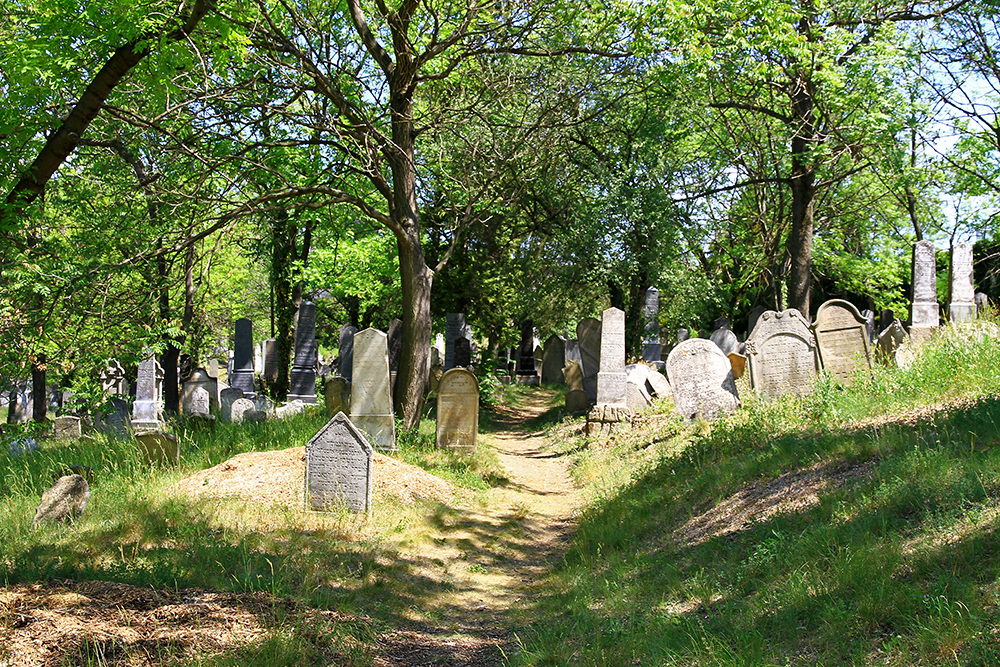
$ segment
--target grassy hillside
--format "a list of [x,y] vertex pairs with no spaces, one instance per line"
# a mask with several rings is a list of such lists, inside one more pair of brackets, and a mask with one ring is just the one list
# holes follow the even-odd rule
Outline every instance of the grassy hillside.
[[518,664],[657,665],[1000,665],[1000,378],[1000,342],[952,333],[936,340],[908,370],[880,369],[845,389],[822,379],[814,395],[767,405],[744,393],[744,409],[725,421],[684,427],[675,419],[651,417],[646,428],[605,447],[580,448],[578,441],[566,440],[559,447],[577,456],[577,474],[592,494],[575,540],[533,613],[540,620],[523,633]]

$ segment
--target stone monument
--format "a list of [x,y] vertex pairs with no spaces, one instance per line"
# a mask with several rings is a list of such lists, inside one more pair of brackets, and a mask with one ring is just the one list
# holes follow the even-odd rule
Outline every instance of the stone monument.
[[566,362],[565,353],[565,340],[557,335],[553,334],[546,340],[543,353],[543,358],[541,374],[541,382],[544,384],[564,384],[563,368]]
[[736,410],[740,403],[729,360],[712,341],[696,338],[682,342],[668,354],[666,369],[676,408],[682,418],[690,420],[700,417],[711,422]]
[[234,323],[234,342],[233,369],[228,379],[230,386],[241,390],[243,395],[252,400],[256,395],[254,384],[252,323],[249,318],[241,318]]
[[534,328],[532,320],[524,320],[521,325],[521,333],[517,373],[519,383],[526,384],[538,384],[539,378],[536,371],[535,360]]
[[148,349],[146,353],[146,358],[139,364],[137,376],[136,397],[134,402],[131,423],[133,430],[156,430],[160,428],[157,406],[156,387],[156,364],[154,352]]
[[448,370],[456,366],[455,359],[455,342],[460,338],[465,338],[469,340],[471,349],[471,328],[467,325],[464,313],[447,313],[446,318],[445,355],[445,370]]
[[368,442],[377,449],[385,451],[392,451],[396,449],[391,395],[387,340],[387,334],[372,328],[368,328],[354,335],[354,378],[351,384],[351,422],[364,433]]
[[815,337],[798,310],[791,309],[781,312],[767,311],[761,315],[745,347],[750,368],[751,386],[766,399],[775,399],[786,393],[801,395],[811,390],[819,369],[819,360]]
[[949,304],[948,317],[950,322],[955,323],[972,321],[976,319],[976,313],[973,271],[973,244],[966,242],[953,243],[951,250],[949,278]]
[[479,390],[477,379],[472,372],[457,367],[444,373],[438,386],[436,444],[440,448],[475,452],[478,428]]
[[264,364],[263,377],[266,383],[272,384],[277,381],[278,368],[278,364],[276,340],[272,338],[264,341],[263,364]]
[[834,299],[823,303],[819,308],[812,326],[817,344],[821,367],[845,385],[850,384],[856,369],[862,368],[871,373],[871,356],[866,318],[862,317],[854,305],[844,300]]
[[594,318],[586,318],[577,324],[577,338],[579,342],[580,364],[583,375],[583,387],[589,396],[592,403],[597,401],[597,375],[600,369],[601,341],[601,321]]
[[649,287],[645,294],[644,317],[644,332],[641,356],[644,360],[653,363],[661,362],[662,346],[659,336],[659,293],[657,288]]
[[616,308],[610,308],[602,312],[600,360],[600,368],[597,379],[597,405],[626,406],[626,391],[627,375],[625,371],[625,329],[624,312]]
[[[183,384],[181,400],[185,415],[198,414],[208,414],[218,411],[219,406],[218,401],[219,392],[217,379],[209,376],[206,369],[199,367],[193,371],[189,380]],[[203,390],[207,399],[203,399],[200,394],[195,401],[195,392],[198,388]]]
[[936,256],[936,250],[933,243],[925,240],[915,243],[913,251],[912,270],[911,328],[916,338],[922,338],[939,325],[940,316],[937,295]]
[[334,416],[306,445],[306,461],[305,484],[306,510],[327,511],[342,505],[352,512],[370,512],[372,500],[373,472],[373,449],[362,432],[341,412]]
[[289,385],[288,402],[298,400],[306,404],[314,404],[318,401],[315,391],[316,365],[318,354],[318,348],[315,336],[315,304],[309,301],[305,301],[300,304],[298,312],[298,323],[296,328],[294,361],[289,376]]
[[345,324],[340,329],[338,346],[339,358],[339,375],[348,382],[352,379],[353,357],[353,348],[354,336],[359,329],[350,324]]
[[325,392],[325,404],[328,418],[331,418],[339,412],[350,413],[351,383],[342,377],[336,376],[328,379],[326,383]]

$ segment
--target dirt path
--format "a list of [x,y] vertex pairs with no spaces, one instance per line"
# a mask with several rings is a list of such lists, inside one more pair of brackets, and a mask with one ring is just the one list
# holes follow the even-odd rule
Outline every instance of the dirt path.
[[519,623],[533,588],[565,550],[579,498],[568,472],[568,460],[545,451],[544,433],[532,427],[532,421],[548,409],[549,391],[529,395],[520,405],[501,413],[501,431],[480,437],[480,446],[494,447],[508,479],[506,484],[490,491],[486,505],[460,508],[440,517],[430,551],[422,550],[420,575],[440,581],[442,593],[422,599],[408,614],[411,625],[379,636],[382,649],[374,663],[381,667],[424,665],[499,665],[514,646],[513,630]]

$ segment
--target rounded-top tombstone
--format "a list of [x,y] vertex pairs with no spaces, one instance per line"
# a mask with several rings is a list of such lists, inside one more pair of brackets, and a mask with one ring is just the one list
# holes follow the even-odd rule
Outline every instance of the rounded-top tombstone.
[[871,364],[867,322],[854,305],[844,300],[834,299],[822,304],[817,311],[815,321],[812,327],[815,335],[822,368],[845,384],[849,384],[857,368],[864,368],[870,372]]
[[739,406],[739,396],[731,370],[730,362],[715,343],[707,339],[693,338],[682,342],[671,351],[666,362],[667,375],[678,413],[685,419],[693,419],[699,416],[710,421],[736,410]]
[[478,427],[479,387],[475,375],[466,369],[454,368],[445,372],[441,378],[438,388],[436,443],[439,448],[474,451],[476,447]]
[[789,309],[782,312],[766,311],[760,316],[746,344],[746,353],[750,368],[751,386],[765,398],[772,399],[788,393],[800,395],[810,390],[818,373],[819,361],[815,337],[799,310]]

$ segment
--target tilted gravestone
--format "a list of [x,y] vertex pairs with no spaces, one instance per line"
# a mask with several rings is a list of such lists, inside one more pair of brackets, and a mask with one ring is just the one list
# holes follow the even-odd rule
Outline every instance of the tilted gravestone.
[[469,348],[471,352],[471,328],[466,322],[465,313],[447,313],[446,318],[445,357],[445,370],[448,370],[456,366],[455,353],[455,342],[461,338],[467,338],[470,344]]
[[819,359],[814,335],[798,310],[790,309],[780,313],[773,311],[763,313],[746,344],[746,354],[750,369],[751,386],[766,399],[773,399],[785,394],[801,395],[811,390],[819,370]]
[[643,364],[636,364],[628,371],[625,395],[625,402],[629,409],[635,411],[643,409],[652,405],[652,399],[647,388],[647,381],[651,373],[649,367]]
[[79,440],[82,435],[81,418],[74,416],[59,416],[53,422],[54,430],[54,434],[57,439]]
[[357,332],[354,341],[354,378],[351,384],[351,422],[366,435],[367,441],[380,450],[391,451],[396,449],[393,417],[387,342],[387,334],[372,328]]
[[387,340],[390,368],[390,372],[398,372],[399,361],[400,359],[402,342],[403,322],[399,319],[394,319],[390,324],[387,331]]
[[682,418],[690,420],[699,417],[711,421],[737,410],[740,403],[729,360],[713,342],[697,338],[685,341],[672,350],[668,357],[666,366],[676,408]]
[[546,340],[543,353],[543,359],[541,373],[541,382],[544,384],[564,384],[563,367],[566,361],[565,356],[565,340],[557,335],[553,334]]
[[474,374],[467,370],[456,368],[445,372],[440,381],[438,389],[437,410],[436,445],[440,448],[475,452],[478,430],[479,392],[478,382]]
[[247,318],[241,318],[234,323],[234,334],[233,369],[227,380],[231,387],[241,390],[243,395],[252,400],[256,395],[254,381],[252,321]]
[[581,370],[583,374],[583,387],[593,403],[597,401],[597,375],[600,369],[601,345],[601,321],[594,318],[586,318],[577,324],[577,337],[579,344]]
[[33,523],[36,526],[43,521],[64,522],[77,518],[83,513],[90,495],[89,485],[86,479],[80,475],[74,474],[60,477],[55,484],[43,493],[41,501],[34,516]]
[[300,304],[298,311],[298,323],[296,328],[294,361],[289,377],[289,384],[288,401],[298,400],[306,404],[315,404],[318,400],[315,392],[316,364],[318,353],[318,348],[315,335],[316,323],[315,304],[309,301],[305,301]]
[[306,444],[305,494],[307,510],[326,511],[342,506],[353,512],[370,512],[372,503],[373,471],[373,449],[362,432],[340,411]]
[[[912,259],[911,329],[922,330],[926,331],[938,326],[940,318],[937,291],[936,249],[933,243],[929,241],[919,241],[914,245]],[[917,337],[922,337],[923,333],[917,333]]]
[[657,288],[649,287],[646,291],[644,309],[644,332],[641,356],[646,362],[661,362],[662,346],[659,336],[659,293]]
[[544,354],[544,351],[541,345],[536,344],[533,355],[533,362],[536,376],[540,378],[541,374]]
[[220,391],[220,416],[223,421],[231,421],[232,405],[238,400],[244,398],[243,392],[239,389],[234,387],[230,387]]
[[565,396],[565,409],[568,414],[575,415],[587,413],[590,408],[590,401],[585,391],[581,389],[574,389],[567,392]]
[[896,352],[902,346],[906,339],[907,335],[904,328],[897,318],[893,323],[880,333],[876,343],[876,357],[881,363],[892,366],[896,364]]
[[713,342],[722,350],[723,354],[728,355],[733,352],[738,352],[740,344],[736,335],[727,327],[717,329],[711,334],[710,339]]
[[625,329],[624,312],[616,308],[608,308],[602,314],[600,364],[597,381],[597,405],[626,406],[626,393],[627,375],[625,371]]
[[[209,376],[207,371],[203,368],[198,368],[193,371],[189,380],[183,384],[181,401],[184,414],[208,414],[218,411],[218,400],[219,392],[217,379]],[[196,403],[194,394],[197,389],[203,389],[207,398],[207,404],[203,405],[201,394]]]
[[871,358],[866,321],[852,304],[844,300],[834,299],[824,303],[818,308],[813,328],[818,348],[821,367],[845,385],[850,384],[856,370],[862,368],[871,372]]
[[652,368],[647,378],[647,382],[651,389],[652,395],[661,398],[672,396],[671,388],[668,380],[663,374]]
[[339,412],[350,413],[350,401],[351,383],[343,377],[333,377],[327,380],[325,390],[325,404],[328,418],[331,418]]
[[357,327],[349,324],[344,324],[340,329],[338,346],[339,358],[339,375],[349,382],[353,376],[353,350],[354,336],[358,331]]
[[966,322],[975,320],[976,314],[973,266],[973,244],[966,242],[960,242],[952,244],[949,277],[949,302],[948,317],[950,322]]
[[137,374],[136,397],[133,406],[131,425],[134,430],[154,430],[160,427],[157,407],[156,384],[156,363],[154,354],[152,350],[146,350],[146,357],[139,365]]

